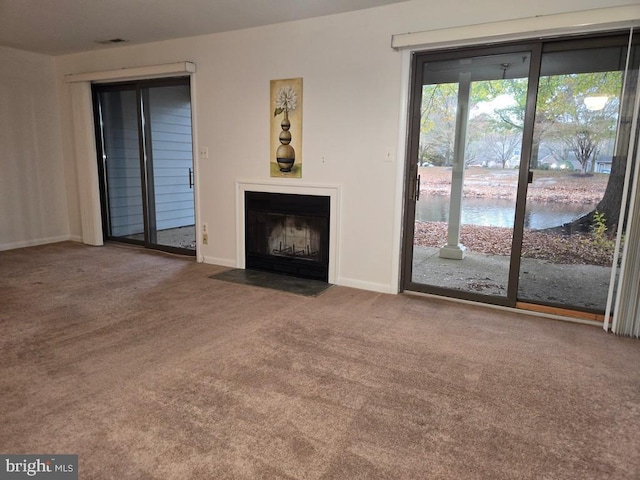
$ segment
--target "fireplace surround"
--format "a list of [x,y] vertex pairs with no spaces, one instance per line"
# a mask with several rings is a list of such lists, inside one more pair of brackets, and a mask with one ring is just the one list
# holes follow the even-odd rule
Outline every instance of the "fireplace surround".
[[245,268],[268,271],[327,282],[329,275],[329,249],[331,200],[330,196],[302,194],[250,191],[244,191]]

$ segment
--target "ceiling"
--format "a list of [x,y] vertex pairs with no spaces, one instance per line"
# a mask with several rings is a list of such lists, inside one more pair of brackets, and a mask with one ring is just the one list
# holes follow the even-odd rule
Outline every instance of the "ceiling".
[[125,39],[128,45],[242,29],[352,11],[401,2],[405,0],[148,0],[0,0],[0,45],[13,48],[50,55],[57,55],[110,47],[124,43],[96,43],[117,39]]

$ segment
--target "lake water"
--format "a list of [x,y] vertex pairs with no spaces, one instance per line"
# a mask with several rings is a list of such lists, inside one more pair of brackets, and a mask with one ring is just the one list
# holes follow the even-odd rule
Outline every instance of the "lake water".
[[[515,211],[515,201],[489,198],[463,198],[462,223],[467,224],[504,227],[512,228]],[[590,204],[572,204],[552,202],[528,202],[525,220],[525,228],[540,229],[555,227],[570,222],[591,211],[594,206]],[[448,222],[450,196],[438,195],[421,195],[420,199],[416,204],[416,221],[437,221]]]

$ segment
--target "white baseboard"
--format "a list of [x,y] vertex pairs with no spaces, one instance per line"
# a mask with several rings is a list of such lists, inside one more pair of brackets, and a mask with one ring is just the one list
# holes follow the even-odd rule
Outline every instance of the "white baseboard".
[[396,288],[394,288],[389,284],[377,283],[341,277],[337,280],[337,285],[354,288],[382,293],[393,294],[397,294],[398,292]]
[[[389,284],[370,282],[341,277],[334,283],[337,285],[388,294],[398,294],[398,289]],[[236,264],[235,260],[232,259],[203,256],[202,259],[203,263],[233,268],[243,268]]]
[[203,263],[216,265],[234,268],[236,268],[236,263],[235,259],[217,258],[219,257],[202,256]]
[[14,249],[23,248],[60,242],[72,240],[73,241],[81,241],[80,237],[67,235],[63,236],[49,237],[44,238],[1,244],[0,245],[0,251],[10,250]]

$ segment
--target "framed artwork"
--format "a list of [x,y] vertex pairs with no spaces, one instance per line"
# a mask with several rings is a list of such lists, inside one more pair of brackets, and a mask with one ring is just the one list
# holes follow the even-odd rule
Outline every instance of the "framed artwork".
[[302,77],[289,79],[271,80],[270,85],[271,114],[270,131],[270,177],[301,178],[302,174]]

